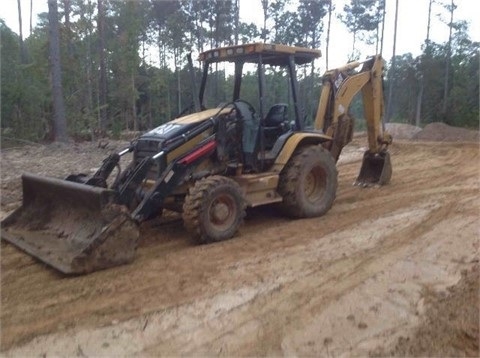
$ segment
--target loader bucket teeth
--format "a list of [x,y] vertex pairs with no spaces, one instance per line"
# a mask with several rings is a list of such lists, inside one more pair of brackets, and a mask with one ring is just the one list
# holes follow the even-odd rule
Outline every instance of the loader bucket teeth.
[[391,165],[390,156],[387,151],[383,151],[379,153],[372,153],[367,150],[364,154],[361,169],[359,175],[354,184],[360,186],[383,185],[388,184],[390,180],[392,173],[392,169]]
[[114,204],[114,192],[110,190],[62,180],[42,177],[25,173],[22,177],[23,195],[23,205],[1,222],[1,238],[13,244],[24,251],[65,274],[83,274],[131,262],[134,258],[139,235],[137,224],[131,218],[127,210],[122,206]]

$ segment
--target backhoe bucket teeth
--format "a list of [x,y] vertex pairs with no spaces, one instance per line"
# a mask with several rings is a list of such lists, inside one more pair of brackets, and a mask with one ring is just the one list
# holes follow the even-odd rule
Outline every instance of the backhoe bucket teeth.
[[23,196],[23,205],[1,222],[1,237],[36,258],[66,274],[83,274],[131,262],[134,258],[139,235],[137,224],[133,221],[125,207],[113,203],[115,193],[110,190],[62,180],[42,177],[26,173],[22,176]]
[[392,170],[389,152],[385,151],[378,153],[372,153],[367,150],[364,154],[361,169],[358,177],[354,185],[366,186],[377,185],[384,185],[389,183],[392,174]]

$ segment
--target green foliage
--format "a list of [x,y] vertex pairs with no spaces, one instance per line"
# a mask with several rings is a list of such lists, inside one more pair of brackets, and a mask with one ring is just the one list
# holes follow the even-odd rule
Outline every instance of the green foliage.
[[[14,33],[0,20],[1,49],[0,54],[2,86],[1,95],[1,123],[2,133],[6,132],[9,135],[30,140],[39,140],[44,138],[50,125],[51,112],[49,99],[50,93],[48,82],[48,65],[45,61],[34,64],[33,59],[46,59],[48,51],[46,44],[45,37],[41,36],[44,40],[38,42],[36,46],[30,46],[31,40],[26,40],[25,45],[29,50],[30,63],[24,65],[20,64],[20,52],[18,36]],[[37,30],[34,36],[46,35]]]
[[465,33],[458,33],[452,43],[452,50],[451,67],[447,103],[447,113],[443,113],[442,107],[443,99],[446,54],[448,53],[447,44],[428,43],[421,55],[415,58],[410,54],[397,56],[395,73],[393,78],[390,70],[387,74],[387,82],[393,79],[395,84],[394,95],[392,99],[393,118],[395,121],[415,124],[415,110],[417,105],[420,79],[424,81],[424,89],[421,110],[421,125],[440,121],[451,125],[478,128],[479,122],[479,56],[480,44],[469,40]]
[[[254,24],[237,21],[238,9],[236,0],[149,0],[127,1],[104,0],[106,8],[104,39],[106,50],[107,104],[100,105],[100,61],[97,0],[70,0],[70,8],[60,7],[60,39],[63,86],[69,133],[73,137],[94,138],[100,125],[100,110],[108,109],[109,120],[107,129],[117,135],[124,130],[146,130],[172,119],[193,102],[193,90],[185,59],[186,53],[191,51],[195,54],[211,47],[261,41],[261,29]],[[414,124],[421,78],[425,84],[421,109],[421,124],[440,120],[456,126],[478,127],[479,109],[479,44],[471,41],[467,36],[468,25],[464,22],[458,21],[452,24],[453,33],[450,51],[446,43],[427,43],[421,55],[402,54],[396,57],[396,71],[386,73],[386,87],[391,79],[395,81],[392,109],[393,119]],[[31,140],[47,140],[51,138],[52,126],[52,100],[48,54],[48,19],[43,13],[33,33],[25,39],[26,63],[21,65],[18,36],[0,20],[1,50],[1,128],[11,136]],[[267,42],[320,48],[329,0],[302,0],[293,4],[285,0],[263,1],[266,9]],[[371,36],[377,36],[384,0],[352,0],[345,6],[341,19],[353,35],[353,41],[371,41]],[[304,66],[298,69],[300,104],[308,124],[313,122],[321,88],[320,74],[316,68]],[[275,103],[287,103],[293,116],[293,107],[287,75],[283,69],[266,69],[265,111]],[[220,65],[212,70],[205,96],[210,107],[231,99],[233,84],[232,71]],[[247,68],[242,84],[241,97],[259,109],[257,73]],[[449,82],[446,113],[442,113],[446,56],[450,56]],[[362,127],[363,110],[360,100],[356,98],[349,109],[357,119],[357,129]],[[159,63],[149,63],[145,49],[149,46],[158,53]],[[241,1],[240,6],[249,6],[248,1]],[[196,78],[200,79],[200,71],[197,67]],[[68,12],[69,22],[64,18]]]
[[415,62],[411,54],[407,52],[407,54],[396,56],[394,78],[390,72],[388,78],[393,79],[395,84],[401,84],[405,86],[401,91],[397,90],[395,92],[395,98],[392,104],[392,113],[394,113],[393,119],[397,121],[407,122],[405,123],[415,124],[415,115],[417,95],[419,88],[418,74],[415,67]]
[[[19,96],[19,87],[14,85],[17,84],[17,73],[16,68],[19,64],[19,41],[18,36],[9,29],[5,24],[3,20],[0,20],[1,52],[1,75],[2,81],[1,104],[2,105],[1,110],[3,120],[2,123],[2,127],[11,127],[13,124],[11,120],[14,114],[15,106]],[[10,86],[6,87],[4,86],[8,83]]]
[[384,4],[384,0],[351,0],[350,3],[345,5],[343,9],[343,13],[338,15],[338,17],[346,26],[353,36],[351,60],[360,58],[355,46],[357,38],[371,44],[371,39],[369,35],[372,31],[377,30],[382,19],[381,14]]
[[305,47],[318,48],[320,45],[320,35],[322,31],[322,20],[327,13],[328,5],[328,0],[301,0],[298,7],[298,11],[301,28],[301,33],[303,40],[301,44]]

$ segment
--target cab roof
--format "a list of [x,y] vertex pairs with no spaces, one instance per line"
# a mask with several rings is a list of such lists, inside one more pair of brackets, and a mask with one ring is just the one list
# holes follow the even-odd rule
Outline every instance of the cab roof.
[[295,63],[298,65],[309,63],[317,58],[321,57],[321,51],[319,50],[276,44],[253,43],[212,49],[199,54],[199,60],[209,63],[222,62],[235,62],[258,63],[260,53],[262,56],[262,63],[275,66],[286,66],[289,60],[289,56],[293,54]]

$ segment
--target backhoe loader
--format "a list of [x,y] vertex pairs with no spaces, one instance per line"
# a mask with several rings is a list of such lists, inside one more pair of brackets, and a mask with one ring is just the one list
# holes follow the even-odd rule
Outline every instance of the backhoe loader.
[[[1,223],[1,237],[45,263],[66,274],[83,274],[131,262],[134,258],[139,236],[138,224],[159,216],[165,208],[182,213],[185,227],[197,243],[209,243],[228,239],[235,235],[244,218],[246,208],[275,203],[288,215],[295,218],[316,217],[325,214],[334,202],[337,186],[336,162],[344,146],[352,139],[353,121],[347,110],[355,93],[362,92],[368,132],[368,145],[356,183],[363,185],[387,184],[391,175],[390,157],[387,148],[392,138],[382,129],[383,103],[382,86],[383,60],[378,56],[325,72],[323,86],[313,129],[306,129],[300,105],[296,66],[310,63],[321,56],[318,50],[272,44],[256,43],[213,49],[200,54],[203,72],[198,93],[191,108],[178,117],[142,135],[123,150],[108,157],[93,175],[73,174],[64,179],[47,178],[31,174],[22,174],[23,204]],[[230,101],[213,108],[206,108],[205,94],[211,66],[220,63],[234,64],[233,94]],[[266,92],[265,66],[281,67],[288,73],[292,115],[289,115],[289,104],[275,103],[266,112],[264,100]],[[258,104],[256,108],[241,98],[243,66],[256,66],[258,78]],[[119,167],[120,157],[131,155],[130,164],[122,171]],[[190,68],[193,75],[193,64],[189,57]]]

